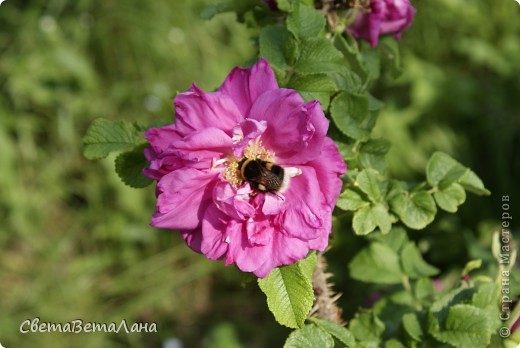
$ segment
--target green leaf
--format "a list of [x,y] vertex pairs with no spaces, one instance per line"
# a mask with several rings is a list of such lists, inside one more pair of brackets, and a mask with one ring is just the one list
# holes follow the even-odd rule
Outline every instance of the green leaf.
[[84,149],[84,154],[86,158],[91,160],[104,158],[112,152],[124,150],[128,150],[145,141],[139,129],[135,124],[120,120],[115,121],[104,119],[97,119],[92,122],[83,139]]
[[356,40],[347,41],[342,35],[336,35],[334,42],[335,47],[342,52],[348,64],[353,71],[363,80],[367,80],[368,74],[367,67],[359,50]]
[[388,69],[389,75],[394,78],[396,78],[400,76],[403,70],[401,64],[399,49],[399,45],[397,41],[392,37],[385,37],[380,40],[379,44],[381,60],[384,67]]
[[365,69],[368,74],[367,79],[370,80],[377,80],[380,75],[381,65],[379,53],[377,49],[367,48],[369,49],[365,49],[361,52],[362,58],[362,62],[364,65]]
[[402,267],[404,271],[411,279],[415,279],[425,277],[430,277],[435,275],[439,273],[439,270],[425,262],[419,250],[414,242],[408,242],[401,252],[401,261]]
[[419,300],[429,300],[434,296],[435,292],[435,288],[431,279],[429,278],[420,278],[415,282],[414,287],[414,291],[415,297]]
[[312,280],[313,274],[317,264],[317,255],[315,251],[311,251],[307,256],[305,259],[301,260],[298,264],[300,268],[306,277],[312,282]]
[[465,191],[462,186],[456,183],[451,184],[451,185],[444,189],[434,192],[434,197],[437,204],[440,208],[448,212],[454,213],[458,210],[458,206],[462,204],[466,200],[466,195]]
[[[340,90],[344,90],[356,93],[358,93],[364,89],[361,78],[352,70],[347,67],[344,64],[341,69],[335,74],[331,76],[339,87]],[[369,111],[370,109],[370,100],[369,102]]]
[[463,303],[467,304],[470,303],[474,295],[478,290],[475,288],[457,288],[446,293],[442,295],[439,299],[434,302],[430,308],[430,314],[435,316],[440,322],[444,321],[446,317],[448,308],[454,305]]
[[352,190],[348,189],[343,192],[340,195],[337,202],[337,205],[340,209],[348,211],[354,211],[359,209],[363,207],[367,207],[369,204],[369,202],[364,200],[360,194]]
[[365,235],[373,231],[376,227],[376,223],[374,218],[372,214],[372,207],[371,205],[361,208],[354,213],[353,221],[352,223],[354,231],[357,235]]
[[388,246],[393,250],[398,253],[409,239],[404,228],[400,227],[395,227],[387,234],[382,234],[376,233],[369,235],[372,239],[380,242]]
[[452,183],[458,183],[468,190],[476,194],[483,195],[489,195],[490,193],[484,186],[482,182],[475,173],[462,165],[447,154],[441,152],[437,152],[432,155],[427,164],[426,174],[428,183],[434,187],[438,186],[442,189],[449,187]]
[[287,18],[287,28],[294,36],[303,40],[317,36],[322,31],[325,26],[325,19],[322,13],[319,12],[312,8],[296,4],[296,5],[293,11]]
[[284,56],[287,62],[287,64],[291,66],[295,64],[298,59],[300,55],[300,46],[297,40],[291,35],[289,35],[285,43],[283,48]]
[[148,163],[144,155],[144,148],[147,146],[145,145],[134,148],[132,151],[121,153],[115,160],[115,168],[116,172],[124,183],[129,186],[135,188],[143,188],[151,184],[153,180],[143,175],[142,170],[147,167]]
[[381,337],[385,329],[384,323],[376,316],[371,312],[366,311],[362,311],[357,313],[354,319],[352,319],[349,325],[349,329],[356,339],[364,343],[366,347],[380,347]]
[[388,140],[383,138],[378,138],[380,139],[371,139],[362,145],[361,149],[365,152],[372,154],[379,155],[385,155],[389,150],[391,146],[391,144]]
[[458,304],[449,308],[445,322],[436,330],[431,330],[430,334],[440,341],[458,347],[486,347],[489,343],[493,333],[486,317],[485,311],[472,305],[462,304]]
[[267,59],[274,67],[281,69],[287,69],[289,66],[288,60],[286,56],[286,44],[291,34],[287,30],[283,25],[271,25],[263,28],[260,33],[259,43],[260,45],[260,55]]
[[210,5],[204,8],[200,14],[201,19],[207,20],[211,19],[216,15],[223,12],[227,11],[229,9],[226,3],[218,3],[216,4]]
[[381,189],[382,184],[381,183],[381,179],[379,174],[376,170],[370,169],[366,169],[361,171],[357,177],[358,187],[365,193],[366,193],[370,200],[375,203],[380,201],[382,196]]
[[349,264],[350,273],[352,278],[365,282],[383,284],[396,284],[401,283],[403,275],[400,267],[398,254],[389,247],[380,243],[376,242],[371,244],[358,253]]
[[343,56],[326,38],[312,38],[302,42],[301,47],[302,47],[300,56],[294,67],[295,72],[302,74],[332,73],[342,69],[341,60]]
[[330,94],[339,90],[334,81],[324,74],[317,74],[315,75],[298,75],[293,77],[289,82],[287,87],[293,89],[297,90],[304,100],[305,101],[318,100],[325,111],[328,107],[330,99]]
[[480,195],[486,195],[486,196],[490,195],[490,191],[485,188],[483,183],[479,177],[472,171],[468,169],[459,181],[460,184],[467,190],[475,194]]
[[385,172],[388,166],[388,164],[384,156],[367,153],[361,150],[359,154],[358,158],[360,162],[363,167],[372,169],[376,170],[381,173]]
[[330,348],[334,347],[334,340],[330,334],[320,327],[313,325],[307,325],[302,328],[294,331],[290,334],[283,347],[286,348],[313,348],[317,347]]
[[462,276],[464,276],[468,274],[473,270],[478,269],[480,268],[482,264],[482,260],[480,259],[475,259],[477,260],[472,260],[467,262],[462,272]]
[[386,170],[388,164],[386,160],[385,161],[385,156],[388,151],[390,147],[390,143],[385,139],[372,139],[362,145],[359,150],[359,159],[363,167],[367,168],[371,168],[376,170],[382,173]]
[[[444,153],[440,152],[435,152],[430,158],[427,164],[426,171],[427,180],[430,185],[434,187],[439,185],[440,181],[446,177],[449,172],[455,169],[462,167],[459,163],[448,155]],[[458,178],[455,178],[455,181],[459,179],[464,173],[460,173]]]
[[480,284],[477,291],[474,295],[472,299],[471,303],[477,307],[483,309],[485,309],[491,306],[495,308],[497,307],[495,305],[499,297],[500,290],[497,284],[493,282],[485,283]]
[[292,1],[290,0],[276,0],[276,2],[278,9],[279,9],[286,12],[291,12],[292,10]]
[[327,332],[342,343],[343,343],[345,347],[349,348],[350,347],[355,347],[356,345],[355,339],[351,332],[346,328],[333,321],[326,320],[310,317],[308,320],[315,324]]
[[385,337],[398,337],[402,331],[402,321],[401,319],[404,314],[414,311],[414,300],[410,293],[406,291],[397,291],[387,296],[386,296],[376,302],[373,307],[373,312],[385,325]]
[[327,75],[323,74],[317,74],[315,75],[298,75],[293,77],[288,84],[288,88],[294,89],[298,91],[319,92],[324,92],[331,93],[339,90],[334,82]]
[[[302,327],[305,319],[313,304],[314,296],[310,274],[309,270],[315,268],[315,257],[312,256],[291,265],[276,268],[266,277],[258,280],[259,287],[267,297],[268,307],[275,317],[276,321],[282,325],[292,328]],[[307,264],[314,262],[314,266]]]
[[391,219],[386,207],[383,204],[380,203],[361,208],[355,212],[353,220],[353,227],[356,234],[361,235],[365,235],[373,231],[377,227],[379,227],[382,233],[385,234],[389,232],[392,224]]
[[375,123],[375,118],[369,113],[368,104],[368,99],[366,95],[352,93],[345,91],[337,95],[332,101],[330,110],[333,121],[341,132],[350,137],[356,139],[363,139],[368,137]]
[[395,339],[392,339],[385,341],[384,348],[406,348],[399,340]]
[[422,338],[423,334],[423,331],[420,324],[416,314],[414,313],[408,313],[403,315],[402,320],[403,326],[407,334],[414,340],[418,342],[420,342]]
[[330,93],[323,92],[319,92],[301,91],[303,92],[299,92],[299,93],[305,102],[316,100],[320,102],[322,109],[326,111],[328,109],[330,102]]
[[425,191],[421,191],[410,193],[405,191],[392,197],[390,201],[391,208],[399,217],[405,225],[413,229],[422,229],[432,222],[437,211],[435,203],[431,195]]
[[372,214],[377,227],[380,229],[382,234],[386,234],[390,232],[392,224],[392,220],[388,212],[388,211],[387,207],[380,203],[373,205],[372,212]]

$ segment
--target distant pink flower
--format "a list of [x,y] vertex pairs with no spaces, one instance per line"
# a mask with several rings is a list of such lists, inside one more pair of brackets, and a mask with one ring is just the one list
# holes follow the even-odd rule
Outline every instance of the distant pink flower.
[[372,47],[377,46],[380,35],[389,34],[394,34],[395,39],[400,39],[402,32],[409,28],[413,21],[416,10],[412,6],[408,0],[371,0],[368,12],[360,11],[354,22],[347,29],[356,37],[370,42]]
[[520,318],[516,319],[516,320],[512,326],[510,331],[511,333],[515,333],[516,331],[520,329]]
[[[293,263],[305,257],[309,250],[324,250],[328,244],[328,237],[331,231],[331,214],[342,186],[339,176],[347,170],[334,142],[326,136],[328,123],[318,101],[305,103],[295,90],[279,88],[268,62],[263,58],[249,69],[235,68],[216,92],[206,93],[194,85],[187,91],[174,97],[176,123],[164,127],[149,129],[145,134],[151,145],[144,152],[150,164],[143,172],[149,177],[157,180],[157,208],[151,221],[154,227],[180,230],[189,247],[211,259],[225,259],[226,265],[235,263],[241,271],[252,272],[259,277],[265,277],[274,267]],[[282,186],[269,192],[267,183],[244,180],[240,169],[245,167],[246,160],[267,170],[273,163],[283,168],[283,180],[279,176],[273,187]]]
[[278,7],[276,2],[274,1],[276,0],[262,0],[262,2],[263,2],[268,6],[271,11],[278,11]]

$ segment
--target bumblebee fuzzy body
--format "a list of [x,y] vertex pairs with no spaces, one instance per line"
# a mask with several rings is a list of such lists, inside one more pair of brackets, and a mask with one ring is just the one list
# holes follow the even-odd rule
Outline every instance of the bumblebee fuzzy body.
[[282,167],[271,162],[265,161],[258,159],[249,159],[245,158],[239,163],[239,167],[242,178],[249,183],[252,188],[262,192],[277,193],[282,187],[284,183],[284,170]]

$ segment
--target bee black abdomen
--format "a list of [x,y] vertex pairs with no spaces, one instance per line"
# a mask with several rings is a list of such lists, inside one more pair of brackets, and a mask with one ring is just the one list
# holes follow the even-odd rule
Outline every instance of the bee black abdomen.
[[282,167],[275,164],[272,164],[271,169],[270,168],[271,173],[272,173],[278,177],[282,180],[283,180],[284,172]]
[[284,176],[284,171],[282,167],[270,162],[268,162],[258,159],[248,159],[240,162],[239,165],[243,179],[249,183],[253,189],[264,192],[276,193],[282,187]]
[[242,174],[245,180],[247,180],[250,178],[256,178],[261,176],[263,171],[265,171],[260,162],[256,160],[250,160],[252,161],[247,161],[242,165],[244,166],[242,169]]

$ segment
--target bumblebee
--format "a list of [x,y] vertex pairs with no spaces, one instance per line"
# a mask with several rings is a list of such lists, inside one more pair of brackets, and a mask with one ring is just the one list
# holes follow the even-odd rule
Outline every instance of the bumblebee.
[[239,162],[239,169],[243,180],[249,183],[252,188],[262,192],[274,193],[275,194],[281,190],[286,181],[284,168],[274,163],[262,160],[257,158],[253,159],[245,158]]

